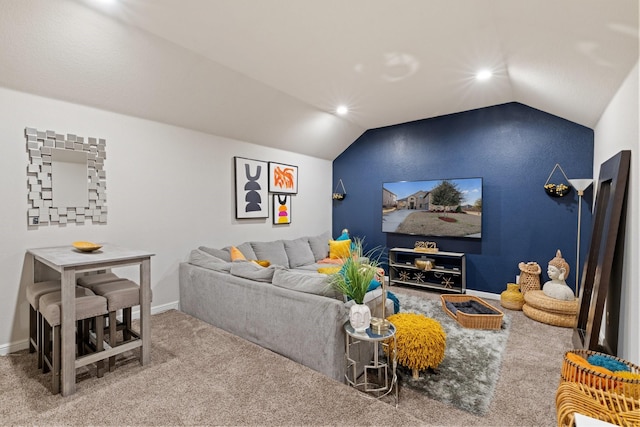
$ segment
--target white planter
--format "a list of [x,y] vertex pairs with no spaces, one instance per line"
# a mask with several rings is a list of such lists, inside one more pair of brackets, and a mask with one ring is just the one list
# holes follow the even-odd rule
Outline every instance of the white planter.
[[350,309],[349,319],[351,325],[356,332],[365,332],[368,327],[369,329],[371,318],[371,313],[369,307],[365,304],[353,304]]

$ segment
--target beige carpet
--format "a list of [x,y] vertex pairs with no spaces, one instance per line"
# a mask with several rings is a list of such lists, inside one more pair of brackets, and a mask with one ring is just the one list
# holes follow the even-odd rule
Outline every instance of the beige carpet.
[[407,389],[401,389],[398,409],[384,402],[378,401],[289,360],[174,310],[152,316],[152,364],[141,367],[132,353],[129,358],[119,360],[117,369],[98,380],[91,371],[80,372],[76,394],[66,398],[50,393],[50,377],[37,371],[35,355],[24,351],[0,358],[0,425],[354,425],[551,426],[555,424],[555,394],[564,350],[570,348],[571,330],[544,325],[528,319],[520,312],[510,312],[513,321],[500,376],[488,414],[479,417],[427,398]]

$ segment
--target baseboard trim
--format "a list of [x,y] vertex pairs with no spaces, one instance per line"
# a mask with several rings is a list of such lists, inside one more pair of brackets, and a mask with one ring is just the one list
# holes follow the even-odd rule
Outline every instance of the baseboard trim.
[[475,296],[481,298],[493,300],[500,300],[500,294],[491,293],[482,291],[479,291],[467,289],[466,293],[472,296]]
[[[28,349],[29,345],[29,341],[27,337],[27,339],[5,344],[0,345],[0,356],[5,356],[5,355],[19,351]],[[175,301],[170,303],[165,304],[151,307],[151,313],[152,315],[164,312],[173,309],[179,310],[179,301]],[[139,307],[132,311],[132,319],[139,319],[140,315]]]

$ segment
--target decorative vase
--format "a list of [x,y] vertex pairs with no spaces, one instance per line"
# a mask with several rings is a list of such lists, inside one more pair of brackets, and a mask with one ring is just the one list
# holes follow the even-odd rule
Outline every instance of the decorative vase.
[[369,328],[371,320],[371,315],[370,308],[365,304],[355,304],[350,307],[349,320],[351,325],[355,331],[361,333],[365,332],[367,328]]
[[502,307],[513,310],[522,310],[524,303],[524,297],[520,290],[520,285],[513,283],[507,283],[507,289],[501,293],[500,300]]

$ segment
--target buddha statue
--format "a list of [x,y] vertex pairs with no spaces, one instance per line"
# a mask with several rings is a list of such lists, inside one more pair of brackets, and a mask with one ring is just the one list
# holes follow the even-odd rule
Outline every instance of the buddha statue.
[[556,256],[550,261],[549,260],[547,274],[550,280],[543,285],[543,293],[548,297],[560,300],[571,301],[575,300],[574,293],[570,287],[566,283],[565,279],[568,275],[569,271],[569,266],[562,256],[560,250],[557,250]]

